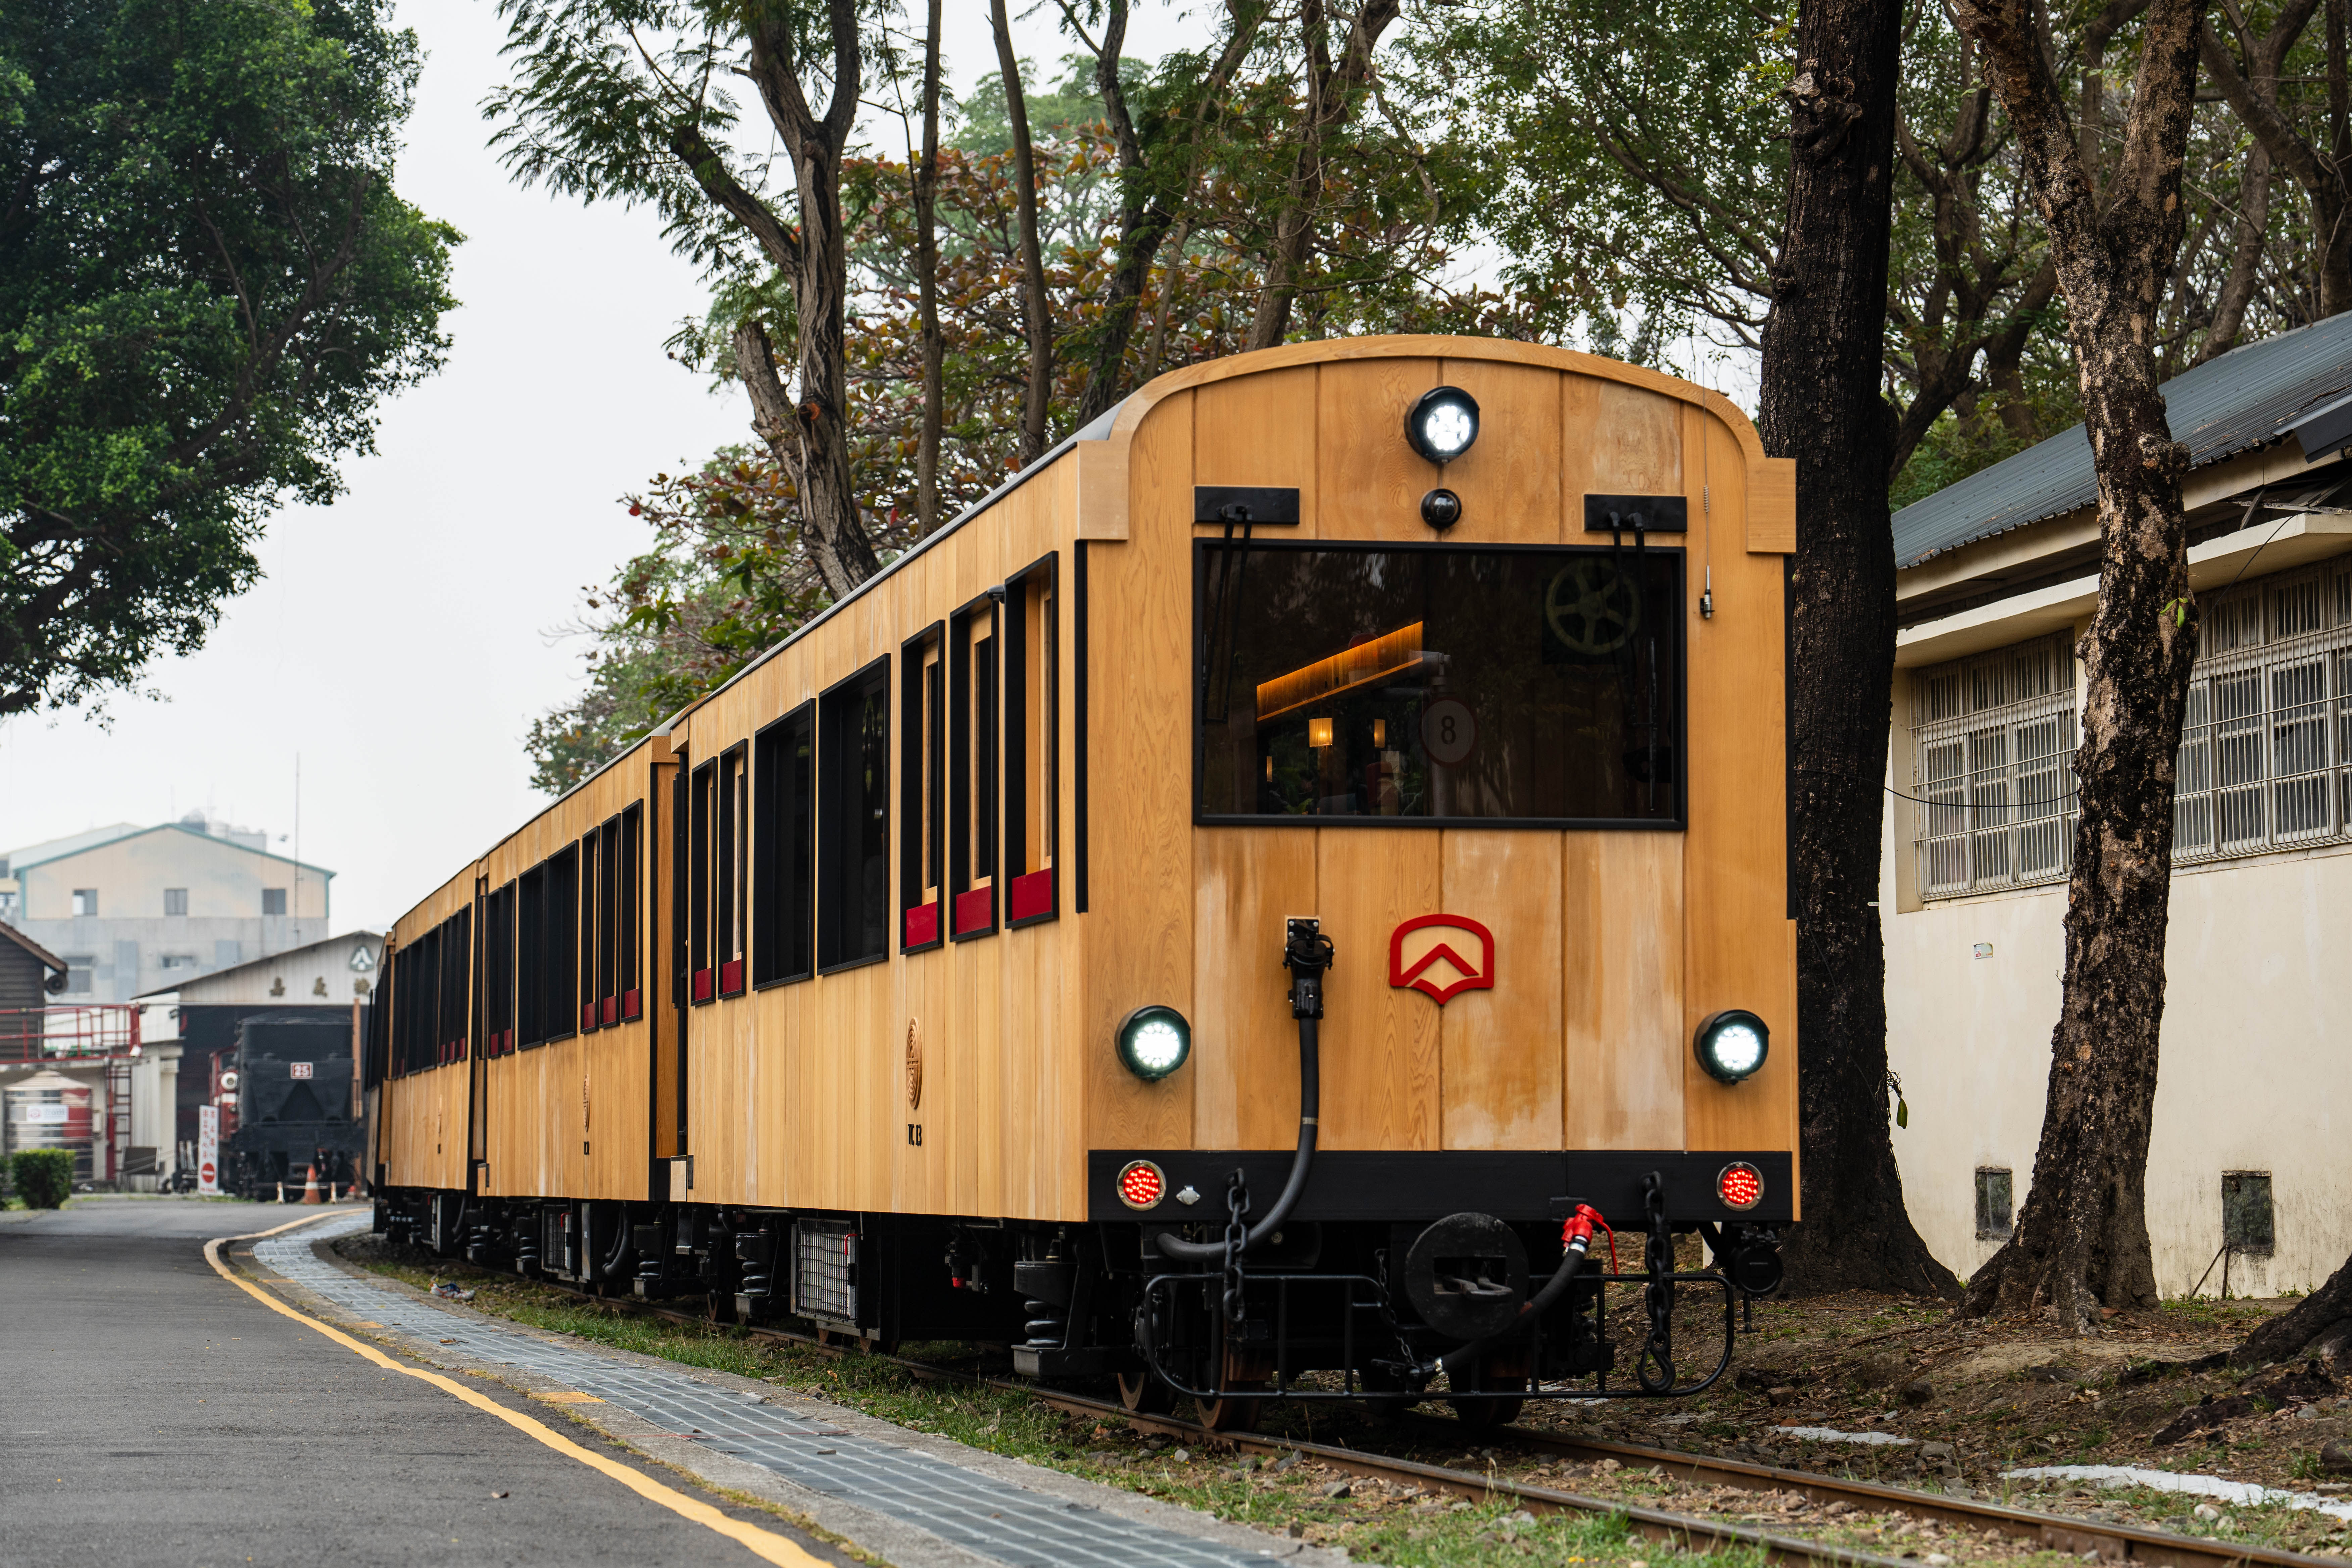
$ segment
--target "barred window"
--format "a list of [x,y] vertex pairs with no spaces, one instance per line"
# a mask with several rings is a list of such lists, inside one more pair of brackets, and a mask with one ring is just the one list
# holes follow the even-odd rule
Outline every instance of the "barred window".
[[[2176,773],[2174,862],[2187,864],[2352,839],[2352,560],[2334,560],[2242,584],[2201,600],[2199,651],[2186,700]],[[2073,658],[2063,635],[1918,671],[1914,686],[1915,845],[1921,897],[1933,899],[2057,881],[2065,876],[2076,809],[2072,756],[2077,742]]]
[[2352,563],[2335,561],[2236,586],[2200,606],[2200,646],[2188,696],[2178,762],[2174,852],[2176,862],[2194,862],[2352,838]]
[[1921,894],[1932,899],[2053,881],[2065,876],[2076,806],[2072,761],[2076,745],[2075,689],[2068,638],[2057,636],[1920,671],[1914,687],[1916,843]]

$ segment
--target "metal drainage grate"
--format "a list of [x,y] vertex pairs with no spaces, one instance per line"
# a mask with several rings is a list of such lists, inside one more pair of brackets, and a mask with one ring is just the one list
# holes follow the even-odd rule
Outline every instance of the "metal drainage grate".
[[432,1342],[446,1342],[468,1359],[519,1367],[619,1406],[663,1428],[769,1469],[796,1484],[913,1525],[1010,1568],[1050,1568],[1098,1564],[1105,1568],[1255,1568],[1273,1552],[1225,1546],[1009,1485],[1002,1479],[916,1450],[843,1433],[831,1423],[761,1402],[757,1395],[710,1386],[680,1371],[635,1366],[575,1345],[547,1342],[523,1331],[420,1304],[388,1288],[348,1275],[314,1257],[311,1243],[367,1229],[365,1215],[261,1241],[254,1253],[267,1267],[361,1317]]

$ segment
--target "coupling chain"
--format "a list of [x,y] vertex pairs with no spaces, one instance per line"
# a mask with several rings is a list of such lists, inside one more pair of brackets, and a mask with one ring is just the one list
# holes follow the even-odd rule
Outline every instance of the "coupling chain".
[[1242,1260],[1248,1236],[1247,1216],[1251,1203],[1244,1173],[1236,1169],[1229,1179],[1227,1197],[1229,1217],[1223,1238],[1224,1247],[1223,1310],[1227,1321],[1236,1323],[1244,1321],[1245,1312]]
[[1655,1172],[1644,1178],[1644,1205],[1648,1225],[1645,1297],[1649,1318],[1648,1334],[1636,1367],[1636,1381],[1645,1393],[1658,1394],[1669,1392],[1676,1381],[1672,1338],[1674,1240],[1666,1215],[1661,1177]]

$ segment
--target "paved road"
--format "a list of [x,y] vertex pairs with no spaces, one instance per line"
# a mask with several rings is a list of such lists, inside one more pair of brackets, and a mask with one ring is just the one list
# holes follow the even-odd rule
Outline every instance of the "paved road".
[[[753,1564],[750,1552],[416,1379],[384,1371],[219,1279],[201,1254],[205,1238],[268,1229],[297,1212],[272,1205],[127,1199],[83,1201],[61,1212],[0,1222],[0,1564],[290,1564],[357,1568],[369,1564]],[[482,1391],[520,1407],[523,1402],[491,1384]]]

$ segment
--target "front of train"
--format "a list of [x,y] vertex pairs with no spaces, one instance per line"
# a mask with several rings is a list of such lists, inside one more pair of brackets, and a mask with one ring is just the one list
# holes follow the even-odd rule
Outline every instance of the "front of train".
[[[1443,1396],[1470,1423],[1509,1421],[1528,1399],[1687,1396],[1723,1374],[1745,1303],[1780,1285],[1779,1231],[1796,1215],[1793,945],[1786,904],[1783,555],[1746,524],[1761,463],[1750,429],[1718,399],[1643,372],[1437,361],[1411,397],[1380,496],[1348,505],[1363,447],[1297,487],[1196,485],[1192,537],[1195,972],[1229,977],[1181,1007],[1136,994],[1103,1048],[1145,1089],[1190,1082],[1190,1146],[1090,1148],[1087,1205],[1101,1258],[1040,1256],[1015,1268],[1034,1317],[1016,1360],[1034,1373],[1114,1368],[1131,1409],[1191,1396],[1212,1426],[1245,1426],[1270,1398],[1402,1405]],[[1118,1322],[1100,1358],[1067,1354],[1074,1321],[1112,1304],[1074,1300],[1086,1277],[1109,1279]],[[1351,366],[1322,366],[1323,445],[1352,396]],[[1392,368],[1360,378],[1374,430],[1399,402]]]

